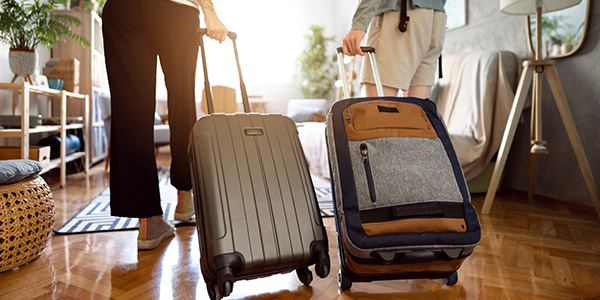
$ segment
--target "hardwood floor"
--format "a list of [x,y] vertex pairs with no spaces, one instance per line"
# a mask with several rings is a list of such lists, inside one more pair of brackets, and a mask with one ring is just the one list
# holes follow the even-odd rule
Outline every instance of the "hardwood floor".
[[[481,243],[459,270],[459,282],[454,286],[445,286],[441,280],[405,280],[368,283],[355,283],[350,291],[340,293],[336,280],[338,267],[333,218],[325,218],[329,238],[332,269],[326,280],[315,277],[310,287],[303,286],[292,272],[255,280],[236,282],[231,296],[224,299],[496,299],[600,299],[600,225],[593,208],[536,198],[534,203],[527,203],[526,194],[505,191],[497,197],[491,215],[479,215],[483,230]],[[38,258],[27,265],[0,274],[0,299],[209,299],[199,268],[199,254],[197,234],[194,227],[179,227],[174,238],[152,251],[138,252],[136,246],[137,231],[127,231],[53,236],[45,252]],[[57,174],[52,172],[45,177],[53,191],[56,208],[56,228],[63,224],[105,188],[109,184],[102,165],[93,167],[88,178],[81,174],[69,175],[66,188],[60,189]],[[483,201],[483,195],[473,195],[473,202],[479,212]],[[169,164],[164,151],[160,155],[159,164]]]

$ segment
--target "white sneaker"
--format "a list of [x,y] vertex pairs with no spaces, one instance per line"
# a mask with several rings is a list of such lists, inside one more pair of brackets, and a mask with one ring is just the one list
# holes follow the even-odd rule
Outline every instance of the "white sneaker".
[[[137,242],[139,250],[150,250],[158,247],[161,242],[165,239],[173,235],[175,228],[173,224],[168,221],[161,218],[163,220],[165,229],[158,237],[151,239],[147,239],[148,231],[148,224],[140,220],[140,228]],[[145,226],[145,228],[141,227]]]
[[[180,221],[190,221],[195,214],[195,210],[194,203],[191,190],[186,191],[180,190],[178,193],[178,204],[176,210],[174,214],[174,219]],[[182,212],[176,212],[179,208]]]

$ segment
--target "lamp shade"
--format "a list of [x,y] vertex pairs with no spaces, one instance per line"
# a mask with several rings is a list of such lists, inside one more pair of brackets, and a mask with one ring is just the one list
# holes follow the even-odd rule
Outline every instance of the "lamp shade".
[[500,0],[500,6],[503,13],[515,15],[527,15],[536,13],[536,1],[542,1],[542,11],[543,13],[555,11],[563,9],[579,4],[581,0]]

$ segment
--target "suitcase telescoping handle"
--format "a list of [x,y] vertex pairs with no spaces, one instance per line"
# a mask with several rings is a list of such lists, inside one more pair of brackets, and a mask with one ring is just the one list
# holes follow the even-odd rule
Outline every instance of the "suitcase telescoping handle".
[[[207,28],[200,28],[197,32],[199,36],[199,42],[201,53],[201,59],[202,59],[205,88],[204,87],[207,103],[208,113],[210,114],[214,113],[214,107],[210,85],[208,77],[206,58],[204,47],[203,37],[207,32]],[[250,106],[247,93],[245,84],[243,80],[237,47],[236,42],[237,34],[228,30],[228,37],[232,40],[238,72],[239,76],[240,88],[241,93],[244,112],[249,113],[250,111]]]
[[[371,47],[361,47],[361,51],[366,52],[371,64],[377,90],[378,96],[383,97],[384,95],[381,81],[379,73],[378,66],[376,61],[375,48]],[[350,91],[346,73],[343,60],[344,56],[342,47],[338,47],[337,50],[338,62],[341,79],[343,83],[344,94],[348,98],[350,98]]]
[[[237,34],[234,32],[228,31],[228,37],[232,40],[236,40],[237,38]],[[202,35],[206,35],[207,33],[207,29],[205,28],[199,28],[198,31],[199,34]]]

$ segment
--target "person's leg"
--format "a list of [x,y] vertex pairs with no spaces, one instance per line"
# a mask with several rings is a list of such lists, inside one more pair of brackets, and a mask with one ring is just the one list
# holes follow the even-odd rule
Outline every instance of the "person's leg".
[[173,234],[175,228],[162,218],[163,211],[161,207],[156,164],[153,147],[153,126],[155,105],[156,51],[148,37],[142,11],[138,5],[138,1],[123,0],[119,1],[109,0],[104,8],[103,17],[103,31],[107,71],[111,95],[111,159],[110,164],[111,214],[116,216],[135,217],[140,218],[140,228],[138,238],[138,249],[154,249],[165,238]]
[[[365,93],[367,97],[374,97],[378,96],[377,90],[375,84],[365,83],[367,84],[363,84],[363,85],[365,89]],[[387,96],[396,97],[398,94],[399,89],[397,88],[390,87],[386,86],[383,86],[383,90],[384,96]]]
[[[414,74],[429,46],[429,37],[431,25],[431,13],[424,9],[408,10],[408,14],[411,19],[407,32],[399,32],[398,27],[400,16],[400,11],[392,11],[376,16],[369,26],[366,44],[375,48],[378,66],[385,96],[397,96],[401,89],[406,95],[409,91]],[[370,61],[365,55],[361,72],[361,82],[365,87],[366,96],[377,96]],[[423,35],[427,35],[424,41]]]
[[[385,16],[383,14],[374,17],[370,24],[368,29],[366,45],[375,47],[377,54],[379,51],[379,45],[386,44],[379,39],[386,38],[387,34],[382,28]],[[365,95],[368,97],[374,97],[378,96],[372,69],[368,56],[364,56],[361,71],[361,78],[360,82],[364,89]],[[385,96],[396,96],[398,92],[398,88],[384,85],[383,90]],[[379,55],[376,55],[379,67],[381,64],[381,59]],[[383,72],[386,77],[390,77],[387,74],[387,69],[384,68]]]
[[414,97],[418,98],[427,99],[430,97],[431,93],[431,85],[422,85],[418,86],[410,86],[407,92],[403,92],[404,97]]
[[427,15],[426,22],[431,24],[429,32],[424,32],[422,35],[423,39],[428,38],[428,48],[419,65],[412,80],[408,91],[407,96],[416,97],[426,99],[430,97],[431,93],[431,87],[435,81],[435,72],[437,68],[437,64],[442,51],[445,35],[446,14],[438,11],[430,11]]
[[103,32],[107,72],[111,95],[111,140],[110,144],[111,158],[110,164],[111,214],[117,216],[143,218],[162,214],[158,184],[158,179],[153,147],[153,126],[155,91],[156,52],[144,32],[144,27],[136,1],[124,0],[120,1],[109,0],[103,12]]
[[[168,104],[170,131],[170,145],[172,158],[171,169],[171,183],[178,191],[178,203],[175,218],[179,220],[189,219],[194,213],[194,209],[190,191],[192,186],[187,150],[191,130],[196,121],[195,102],[195,77],[199,43],[196,31],[199,26],[198,11],[189,7],[175,4],[168,1],[162,1],[162,7],[154,18],[162,20],[156,22],[158,35],[156,45],[165,77],[165,81],[168,93]],[[162,13],[167,10],[173,12],[167,16]]]

